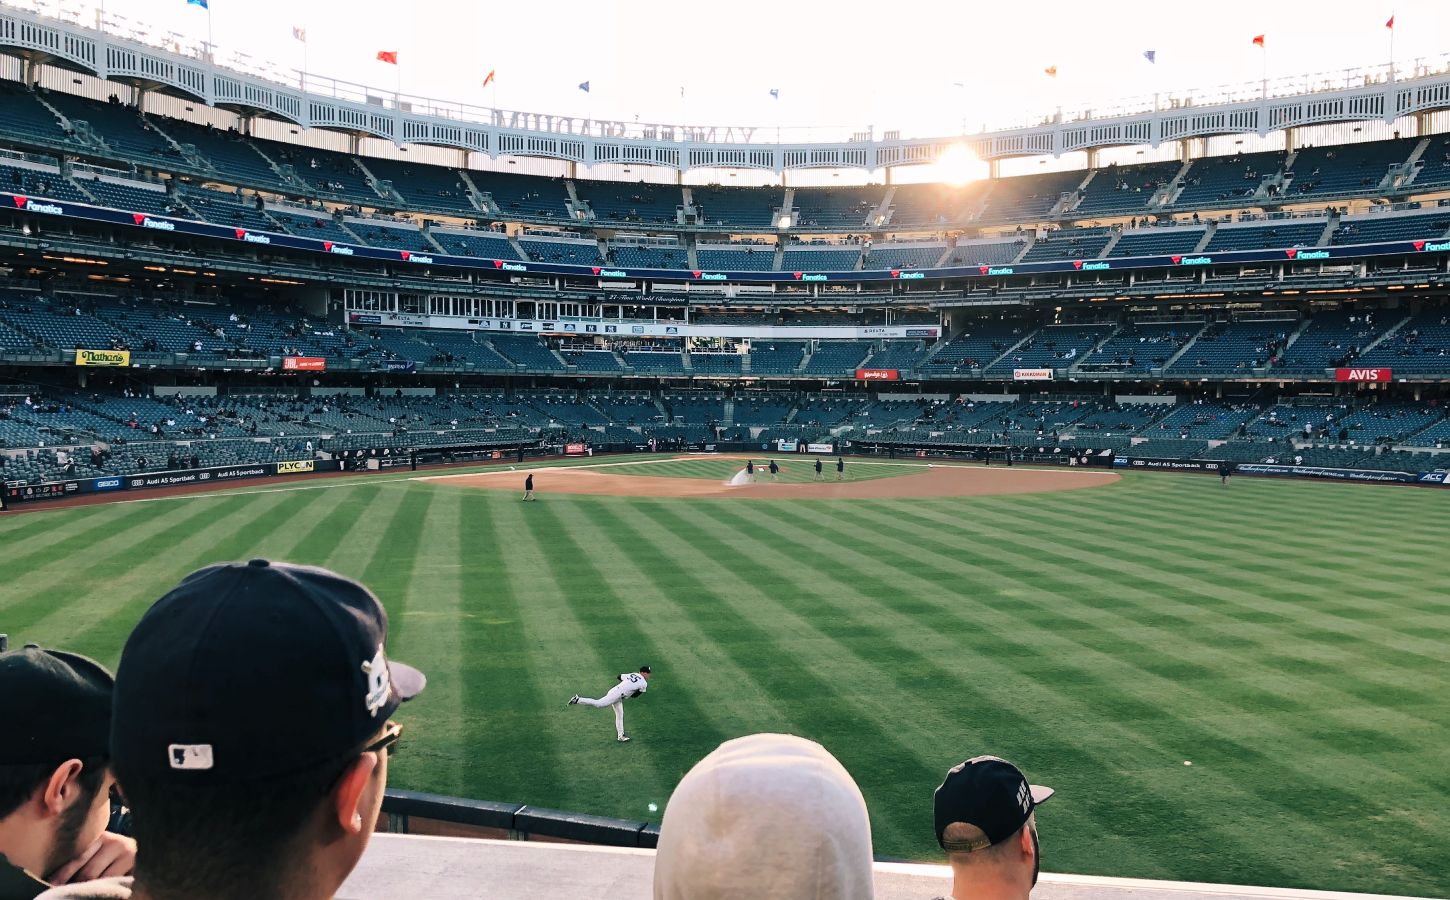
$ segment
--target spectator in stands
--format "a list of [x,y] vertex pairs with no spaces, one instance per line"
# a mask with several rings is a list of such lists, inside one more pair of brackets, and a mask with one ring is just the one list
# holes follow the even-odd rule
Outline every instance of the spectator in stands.
[[973,758],[950,770],[935,794],[934,809],[935,833],[953,871],[953,900],[1026,900],[1037,881],[1040,868],[1040,855],[1034,809],[1054,794],[1053,789],[1029,784],[1023,774],[1011,763],[990,755]]
[[808,897],[838,900],[869,900],[872,896],[872,848],[868,813],[859,789],[841,764],[819,744],[791,735],[757,734],[725,742],[690,770],[674,791],[664,815],[654,871],[654,900],[730,900],[747,897],[757,900],[797,900]]
[[5,737],[0,742],[0,900],[30,900],[54,885],[129,874],[136,854],[132,839],[105,832],[111,814],[109,750],[113,678],[100,664],[82,656],[30,646],[0,654],[0,721],[4,721]]
[[[403,729],[389,718],[402,702],[421,692],[426,680],[419,671],[386,659],[387,615],[376,597],[362,585],[321,569],[255,559],[248,563],[218,564],[194,572],[148,610],[126,642],[117,676],[111,746],[119,783],[130,805],[137,844],[136,894],[148,898],[283,897],[316,900],[331,898],[364,852],[381,808],[389,756]],[[43,898],[130,898],[130,879],[110,879],[84,894],[61,887]]]

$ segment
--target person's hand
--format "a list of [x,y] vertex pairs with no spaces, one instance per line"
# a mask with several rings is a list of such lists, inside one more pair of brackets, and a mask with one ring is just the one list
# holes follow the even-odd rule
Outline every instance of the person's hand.
[[133,869],[136,855],[136,842],[132,838],[104,831],[94,842],[71,861],[63,865],[50,876],[49,881],[54,885],[63,885],[67,883],[89,881],[101,878],[130,875]]

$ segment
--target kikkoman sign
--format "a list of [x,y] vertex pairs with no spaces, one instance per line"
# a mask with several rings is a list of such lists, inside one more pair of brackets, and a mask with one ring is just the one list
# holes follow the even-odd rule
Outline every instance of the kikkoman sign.
[[128,351],[76,349],[76,355],[75,364],[79,366],[93,366],[124,367],[130,365],[130,355]]

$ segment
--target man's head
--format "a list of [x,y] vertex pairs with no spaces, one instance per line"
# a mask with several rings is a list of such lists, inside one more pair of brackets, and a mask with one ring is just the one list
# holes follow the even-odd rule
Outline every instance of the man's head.
[[378,600],[362,585],[321,569],[255,560],[247,564],[216,565],[194,572],[149,609],[128,639],[118,671],[111,743],[118,780],[131,808],[138,847],[137,886],[148,898],[330,897],[362,855],[377,818],[386,782],[387,756],[402,730],[388,720],[401,702],[419,693],[425,680],[419,671],[385,659],[387,616]]
[[651,677],[652,671],[650,666],[646,665],[640,667],[639,672],[647,681]]
[[[1035,807],[1053,795],[1053,789],[1030,784],[1014,765],[996,757],[984,756],[971,759],[950,770],[935,795],[935,832],[953,870],[956,883],[955,895],[996,893],[1003,896],[1025,896],[1036,883],[1041,861],[1035,821]],[[972,891],[960,891],[964,884],[974,885]]]
[[87,848],[104,830],[110,815],[109,739],[113,678],[101,665],[83,656],[31,646],[0,654],[0,722],[5,722],[6,738],[0,741],[0,852],[11,862],[39,876],[49,875]]

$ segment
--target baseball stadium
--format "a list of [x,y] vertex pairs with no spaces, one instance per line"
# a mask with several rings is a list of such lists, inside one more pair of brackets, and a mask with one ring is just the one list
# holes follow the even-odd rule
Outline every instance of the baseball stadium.
[[[689,819],[711,763],[763,736],[793,735],[858,792],[868,818],[865,884],[810,896],[1005,898],[963,888],[968,867],[940,823],[950,786],[988,756],[1035,785],[1016,816],[1039,900],[1124,900],[1129,893],[1294,900],[1450,896],[1450,598],[1442,568],[1450,486],[1450,54],[1271,77],[1222,88],[1099,98],[959,130],[673,125],[499,108],[487,82],[441,99],[404,92],[399,52],[379,45],[355,82],[261,65],[220,30],[223,0],[190,0],[194,38],[88,6],[4,0],[0,14],[0,652],[33,645],[86,657],[116,676],[115,761],[125,683],[147,624],[190,572],[220,563],[319,567],[365,586],[382,606],[387,657],[421,669],[428,687],[401,708],[375,832],[337,898],[665,897],[782,896],[787,879],[710,894],[669,888],[708,815]],[[731,854],[785,813],[766,804],[729,813]],[[132,801],[121,769],[109,829],[126,837]],[[269,707],[310,710],[302,690],[267,696]],[[136,832],[137,885],[147,884],[145,834]],[[323,34],[288,25],[300,51]],[[1247,26],[1249,54],[1273,42]]]

